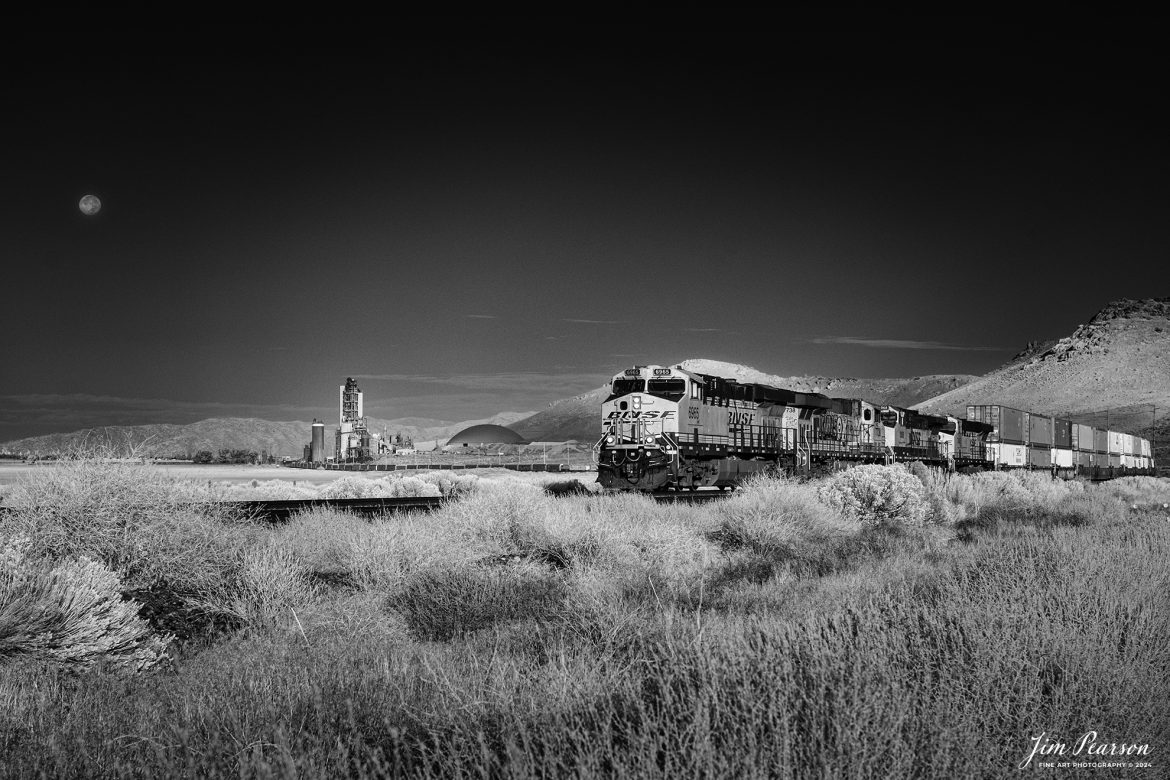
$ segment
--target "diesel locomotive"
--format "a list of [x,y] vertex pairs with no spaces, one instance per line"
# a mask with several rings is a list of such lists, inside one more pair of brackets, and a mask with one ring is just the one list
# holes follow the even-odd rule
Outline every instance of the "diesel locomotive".
[[1103,478],[1125,474],[1152,474],[1154,465],[1148,441],[1128,434],[1101,431],[1062,420],[1000,406],[970,406],[965,419],[850,398],[835,398],[691,372],[678,366],[634,366],[614,376],[602,408],[602,436],[595,446],[600,485],[608,489],[648,491],[733,487],[754,472],[769,471],[800,473],[839,468],[850,464],[919,461],[953,470],[1012,468],[1048,469],[1057,476]]

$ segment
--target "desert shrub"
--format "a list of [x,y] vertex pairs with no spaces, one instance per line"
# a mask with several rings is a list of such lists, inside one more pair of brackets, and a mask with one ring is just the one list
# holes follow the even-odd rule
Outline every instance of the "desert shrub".
[[1096,486],[1097,490],[1117,498],[1132,507],[1136,504],[1138,508],[1170,508],[1170,478],[1143,476],[1141,477],[1125,477],[1112,480]]
[[352,475],[345,475],[323,485],[318,489],[316,497],[321,499],[332,498],[340,499],[345,498],[357,498],[380,497],[386,496],[385,484],[378,480]]
[[543,485],[543,489],[548,495],[555,496],[588,495],[595,492],[579,480],[575,479],[569,480],[559,480],[550,482]]
[[217,590],[197,596],[191,600],[200,608],[211,614],[229,616],[242,623],[254,626],[267,626],[287,624],[296,621],[295,610],[313,602],[319,591],[308,572],[292,551],[272,545],[258,545],[243,549],[240,554],[239,569],[235,577]]
[[715,537],[726,546],[746,548],[756,553],[790,555],[801,549],[839,537],[856,533],[857,525],[848,521],[838,510],[819,500],[816,490],[809,485],[773,478],[755,478],[747,482],[731,497],[720,503],[716,511],[719,522]]
[[930,468],[919,462],[913,462],[908,465],[909,471],[922,483],[927,506],[926,513],[927,523],[938,525],[952,525],[967,518],[969,514],[969,510],[954,497],[954,483],[969,479],[963,475],[947,471],[941,468]]
[[999,533],[1009,532],[1012,526],[1035,528],[1084,525],[1095,522],[1115,522],[1122,518],[1125,505],[1109,484],[1086,487],[1082,482],[1057,479],[1044,472],[1003,471],[951,476],[945,487],[948,499],[959,507],[961,531],[966,539],[974,529],[993,530]]
[[468,495],[476,489],[479,478],[473,475],[456,475],[439,472],[428,472],[414,475],[391,475],[375,478],[346,475],[323,485],[315,492],[317,498],[356,498],[435,497],[458,498]]
[[54,562],[29,557],[29,541],[6,539],[0,549],[0,663],[23,656],[80,670],[104,661],[129,672],[143,671],[159,663],[164,657],[170,638],[155,636],[137,615],[139,604],[121,599],[121,580],[118,574],[96,561],[84,558]]
[[441,486],[435,481],[429,481],[419,476],[405,476],[387,481],[386,487],[388,494],[392,497],[438,497],[442,495]]
[[486,554],[523,553],[543,546],[548,540],[544,519],[553,503],[537,485],[516,480],[492,480],[481,485],[479,490],[459,501],[451,503],[431,515],[435,521],[453,527]]
[[290,481],[278,479],[261,481],[254,480],[248,484],[235,484],[225,487],[221,495],[223,499],[237,501],[260,500],[285,500],[310,499],[318,497],[318,490],[310,484],[294,484]]
[[272,543],[291,552],[303,569],[312,575],[330,574],[343,575],[359,589],[387,589],[397,587],[410,574],[435,566],[461,562],[482,556],[483,551],[474,547],[457,527],[445,521],[440,511],[424,514],[406,513],[383,518],[361,518],[349,513],[322,507],[293,515],[290,521],[272,532]]
[[816,489],[820,500],[846,517],[870,526],[903,524],[920,527],[928,518],[928,505],[922,483],[902,466],[862,465],[838,473],[824,480]]
[[445,498],[458,499],[466,496],[478,489],[480,479],[477,475],[458,474],[442,471],[436,472],[425,472],[417,476],[424,482],[436,486],[439,490],[439,495]]
[[128,588],[146,588],[164,580],[181,591],[213,588],[233,571],[237,551],[246,544],[255,531],[231,513],[206,502],[207,494],[202,488],[175,481],[146,466],[97,460],[78,459],[35,471],[28,479],[16,485],[10,497],[11,511],[0,515],[0,534],[28,539],[30,557],[70,561],[84,556],[100,562],[120,575]]
[[1059,507],[1071,498],[1085,494],[1085,488],[1082,482],[1055,479],[1046,472],[1032,472],[1020,470],[985,472],[970,475],[957,475],[948,480],[945,487],[949,499],[963,507],[968,514],[977,515],[986,508],[1029,515]]
[[411,576],[387,605],[402,617],[414,635],[426,641],[444,641],[498,624],[520,620],[548,621],[562,619],[567,615],[566,602],[569,590],[563,579],[540,565],[519,563],[499,566],[468,566],[426,570]]

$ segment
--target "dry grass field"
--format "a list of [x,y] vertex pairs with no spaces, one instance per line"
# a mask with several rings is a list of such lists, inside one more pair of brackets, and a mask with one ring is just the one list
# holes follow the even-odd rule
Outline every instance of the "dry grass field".
[[1170,479],[1129,478],[1090,487],[1026,474],[943,475],[920,468],[868,467],[809,482],[759,479],[718,504],[662,506],[640,496],[550,495],[551,475],[481,477],[458,487],[439,511],[368,520],[330,511],[307,512],[280,526],[258,525],[191,498],[207,488],[140,466],[82,461],[39,470],[8,488],[0,527],[0,777],[924,777],[979,778],[1011,776],[1041,733],[1072,743],[1090,729],[1104,742],[1148,745],[1153,769],[1099,768],[1091,776],[1155,777],[1168,768],[1170,686]]

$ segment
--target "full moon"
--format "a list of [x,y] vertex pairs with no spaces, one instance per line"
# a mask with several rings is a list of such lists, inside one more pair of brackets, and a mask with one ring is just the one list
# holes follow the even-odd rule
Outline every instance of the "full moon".
[[102,205],[100,200],[96,195],[88,194],[81,198],[79,204],[79,208],[82,213],[86,215],[91,216],[98,213]]

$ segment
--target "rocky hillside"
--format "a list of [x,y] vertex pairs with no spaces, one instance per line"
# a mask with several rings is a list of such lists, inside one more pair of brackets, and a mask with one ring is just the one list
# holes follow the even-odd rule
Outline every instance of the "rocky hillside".
[[1051,342],[1032,344],[1003,367],[921,403],[920,409],[963,415],[967,404],[998,403],[1043,413],[1070,417],[1092,424],[1148,435],[1155,409],[1160,420],[1170,409],[1170,297],[1141,300],[1120,300],[1109,304],[1085,324],[1078,326],[1070,336]]

